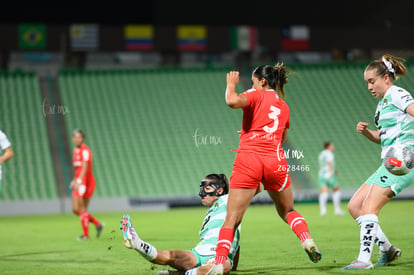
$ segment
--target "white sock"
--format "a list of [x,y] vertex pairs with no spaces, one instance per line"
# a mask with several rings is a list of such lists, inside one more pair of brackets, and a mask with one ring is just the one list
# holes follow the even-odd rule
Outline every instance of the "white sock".
[[[377,230],[377,234],[375,240],[375,242],[379,248],[381,252],[386,252],[390,249],[392,245],[382,230],[381,226],[378,224]],[[363,216],[360,216],[355,219],[359,226],[361,223],[361,217]]]
[[138,252],[145,258],[150,261],[151,261],[155,260],[158,254],[156,248],[150,244],[138,238],[135,249]]
[[360,250],[358,260],[365,263],[370,263],[371,256],[375,239],[377,234],[378,224],[378,216],[373,214],[367,214],[357,218],[360,220]]
[[334,206],[335,212],[342,212],[341,207],[341,193],[338,189],[338,191],[333,192],[332,197],[333,204]]
[[375,237],[375,242],[379,248],[381,252],[386,252],[390,249],[392,245],[382,230],[380,226],[381,225],[378,225],[376,239]]
[[185,271],[184,275],[196,275],[197,273],[197,271],[198,267]]
[[320,192],[319,198],[320,214],[322,215],[326,215],[327,211],[327,205],[328,197],[328,193],[326,192],[322,192],[321,194]]

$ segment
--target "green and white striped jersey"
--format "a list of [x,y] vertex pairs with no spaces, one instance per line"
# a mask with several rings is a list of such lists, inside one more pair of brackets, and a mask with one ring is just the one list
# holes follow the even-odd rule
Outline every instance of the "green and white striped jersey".
[[382,159],[390,146],[397,143],[408,145],[414,148],[414,117],[413,117],[405,112],[408,106],[414,102],[413,98],[409,92],[402,88],[394,85],[388,89],[383,98],[378,102],[374,121],[379,133],[382,148],[381,155]]
[[[335,170],[335,161],[333,152],[329,150],[325,149],[320,153],[318,158],[319,162],[319,168],[320,166],[319,173],[319,177],[320,177],[327,180],[327,179],[331,178]],[[329,170],[329,163],[333,164],[332,165],[332,170]]]
[[[216,244],[218,239],[219,232],[224,221],[226,216],[227,205],[228,195],[223,195],[209,208],[206,214],[201,228],[199,233],[200,241],[194,249],[201,255],[215,255]],[[239,246],[240,236],[240,232],[241,226],[235,231],[234,239],[228,256],[232,261]]]

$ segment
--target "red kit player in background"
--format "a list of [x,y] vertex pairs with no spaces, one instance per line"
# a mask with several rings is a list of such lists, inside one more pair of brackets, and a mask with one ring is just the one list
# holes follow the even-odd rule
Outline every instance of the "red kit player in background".
[[73,133],[72,139],[75,146],[73,153],[73,163],[75,172],[75,176],[70,185],[72,192],[72,207],[73,213],[79,216],[84,235],[81,235],[77,240],[89,240],[89,223],[92,222],[96,227],[97,237],[99,237],[104,225],[87,212],[87,208],[95,188],[96,184],[95,179],[92,173],[92,153],[88,146],[84,143],[85,135],[82,130],[76,129]]
[[232,71],[227,74],[227,85],[225,98],[229,108],[243,108],[243,121],[238,152],[234,162],[230,185],[226,218],[220,231],[216,249],[215,264],[207,274],[223,274],[223,264],[226,260],[234,236],[234,232],[241,222],[244,214],[254,196],[261,190],[260,183],[264,186],[274,203],[279,216],[287,223],[301,241],[302,245],[312,262],[318,262],[321,258],[322,254],[311,237],[305,219],[295,210],[290,179],[282,145],[286,138],[289,125],[289,108],[283,99],[285,94],[283,88],[288,80],[287,69],[279,63],[274,66],[264,65],[258,67],[253,71],[251,80],[253,84],[251,89],[241,94],[237,94],[235,88],[239,81],[239,72]]

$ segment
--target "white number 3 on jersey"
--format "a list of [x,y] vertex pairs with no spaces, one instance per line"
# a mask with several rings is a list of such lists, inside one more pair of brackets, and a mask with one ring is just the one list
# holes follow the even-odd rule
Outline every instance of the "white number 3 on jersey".
[[270,105],[270,111],[272,111],[268,114],[269,118],[274,120],[274,123],[272,127],[264,126],[263,129],[268,133],[273,133],[277,130],[279,122],[278,117],[279,114],[280,116],[280,109],[272,105],[271,107]]

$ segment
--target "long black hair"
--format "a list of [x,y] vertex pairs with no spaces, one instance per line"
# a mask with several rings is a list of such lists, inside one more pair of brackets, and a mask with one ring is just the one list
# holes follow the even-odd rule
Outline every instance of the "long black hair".
[[279,93],[282,98],[285,98],[284,87],[284,86],[288,81],[289,77],[288,76],[288,69],[282,64],[284,63],[277,63],[277,64],[273,66],[269,65],[263,65],[259,66],[253,71],[253,75],[259,79],[260,81],[263,77],[267,82],[270,87]]

